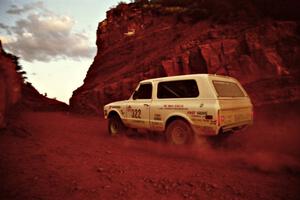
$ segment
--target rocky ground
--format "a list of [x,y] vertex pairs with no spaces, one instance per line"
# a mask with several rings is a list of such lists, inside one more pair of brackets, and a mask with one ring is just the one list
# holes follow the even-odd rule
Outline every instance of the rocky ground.
[[73,115],[66,112],[26,112],[16,119],[9,129],[2,131],[0,135],[0,199],[149,199],[268,199],[272,200],[281,199],[299,199],[300,174],[299,115],[300,108],[299,104],[278,105],[257,109],[255,116],[256,120],[254,125],[245,132],[236,134],[221,143],[204,140],[193,146],[169,146],[163,143],[159,137],[148,137],[144,135],[127,137],[123,136],[111,138],[107,135],[106,121],[99,117],[88,117]]

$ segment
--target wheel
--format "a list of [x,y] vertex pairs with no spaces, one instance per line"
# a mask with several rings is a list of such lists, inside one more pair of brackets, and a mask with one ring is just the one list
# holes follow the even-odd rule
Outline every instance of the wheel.
[[168,126],[166,130],[166,134],[167,142],[171,144],[181,145],[186,144],[190,144],[194,142],[194,134],[191,128],[188,123],[182,120],[174,120],[176,121],[172,121]]
[[123,133],[126,129],[126,128],[123,123],[119,116],[115,115],[114,115],[110,117],[109,116],[108,123],[108,127],[109,133],[111,136],[115,136],[115,135]]

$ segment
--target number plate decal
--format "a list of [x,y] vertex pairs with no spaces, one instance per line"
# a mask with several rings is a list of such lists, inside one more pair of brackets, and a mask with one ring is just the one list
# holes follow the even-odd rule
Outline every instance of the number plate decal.
[[131,114],[132,118],[135,118],[140,119],[141,117],[141,109],[133,109],[131,110],[132,114],[132,116]]

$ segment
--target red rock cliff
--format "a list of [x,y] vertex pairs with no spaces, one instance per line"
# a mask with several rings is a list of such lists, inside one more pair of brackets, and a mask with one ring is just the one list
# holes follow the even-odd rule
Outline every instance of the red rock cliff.
[[3,50],[2,45],[0,40],[0,128],[4,127],[6,123],[6,116],[11,107],[17,103],[21,97],[21,89],[22,79],[21,75],[16,72],[16,60],[17,58],[10,54],[8,54]]
[[2,47],[1,40],[0,43],[0,129],[5,127],[7,123],[8,119],[8,113],[11,113],[12,110],[17,110],[16,114],[25,109],[36,110],[67,110],[68,106],[61,102],[46,97],[42,95],[29,83],[25,83],[21,74],[22,74],[21,68],[18,63],[18,58],[11,54],[5,52]]
[[[148,78],[183,74],[200,73],[225,74],[236,78],[241,81],[252,98],[255,105],[262,105],[276,102],[291,101],[300,99],[299,67],[300,61],[300,48],[299,25],[294,19],[275,19],[271,17],[258,16],[252,13],[258,12],[256,8],[250,5],[248,10],[238,10],[234,15],[226,16],[229,21],[216,20],[212,17],[207,17],[208,10],[197,11],[198,20],[194,20],[193,16],[183,7],[174,6],[164,7],[160,4],[121,4],[116,8],[107,12],[107,19],[98,24],[97,41],[98,51],[88,72],[83,85],[74,92],[70,102],[72,109],[82,113],[101,113],[103,105],[110,102],[129,98],[134,89],[139,81]],[[246,15],[250,8],[252,16]]]

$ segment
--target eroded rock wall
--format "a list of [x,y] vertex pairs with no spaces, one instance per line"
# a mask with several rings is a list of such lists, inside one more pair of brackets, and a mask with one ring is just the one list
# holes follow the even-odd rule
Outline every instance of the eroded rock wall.
[[70,103],[73,110],[83,113],[101,113],[103,104],[128,98],[140,80],[148,78],[197,73],[207,73],[228,75],[237,78],[246,87],[255,105],[260,105],[285,101],[292,101],[300,98],[299,78],[300,48],[299,26],[298,22],[291,20],[276,20],[268,18],[262,18],[258,20],[239,20],[228,23],[215,23],[212,19],[202,20],[192,24],[185,16],[165,15],[158,14],[151,10],[139,7],[135,4],[122,4],[107,13],[107,19],[99,23],[97,34],[97,41],[98,51],[85,79],[84,84],[73,93]]
[[2,47],[1,40],[0,43],[0,128],[4,128],[6,124],[6,117],[8,112],[11,108],[12,106],[18,102],[21,97],[21,88],[22,80],[21,75],[16,72],[16,62],[15,64],[16,58],[14,56],[5,52]]

